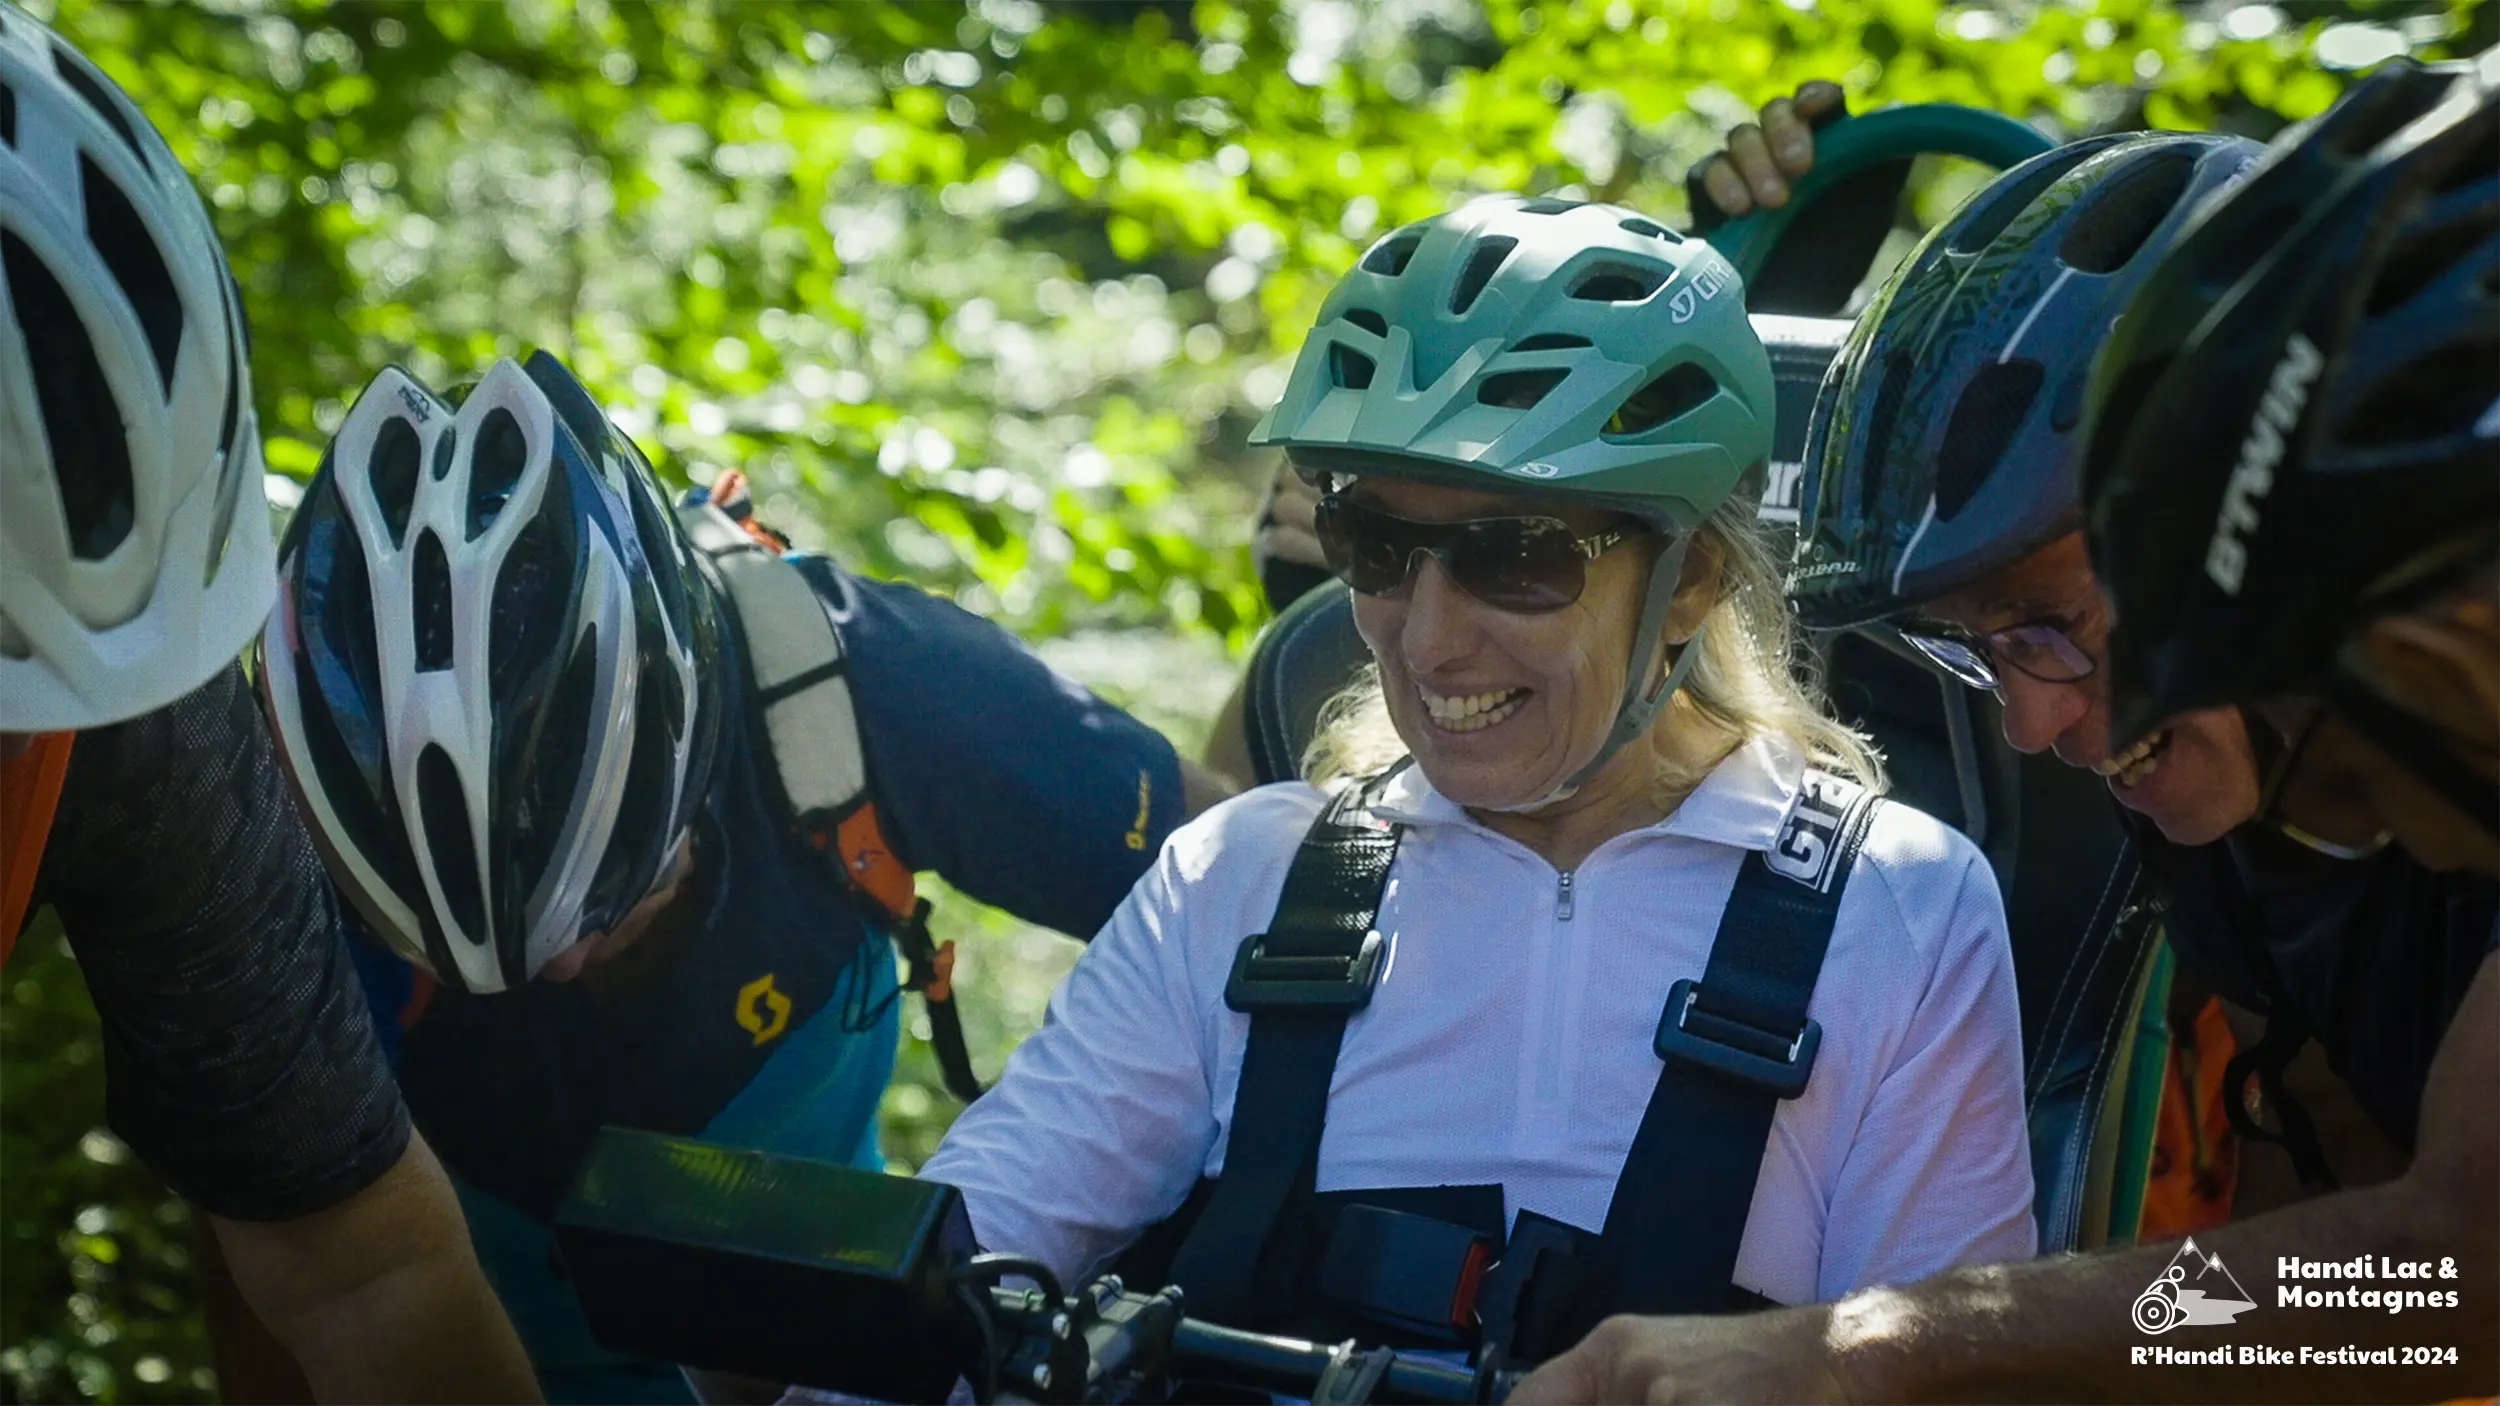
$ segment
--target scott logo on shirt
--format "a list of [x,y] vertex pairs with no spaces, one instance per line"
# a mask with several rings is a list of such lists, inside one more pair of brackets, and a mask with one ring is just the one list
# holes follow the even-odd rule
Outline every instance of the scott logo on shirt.
[[767,973],[741,988],[736,1009],[736,1017],[740,1026],[752,1034],[754,1045],[761,1046],[780,1036],[786,1030],[793,1007],[789,998],[776,989],[774,974]]

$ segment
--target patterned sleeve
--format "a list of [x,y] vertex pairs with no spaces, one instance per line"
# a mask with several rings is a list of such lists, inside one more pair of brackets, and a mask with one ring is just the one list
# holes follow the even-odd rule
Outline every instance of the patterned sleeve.
[[58,911],[102,1019],[111,1126],[179,1192],[217,1215],[242,1221],[286,1221],[335,1205],[370,1184],[399,1159],[409,1138],[409,1117],[378,1045],[332,891],[240,666],[231,666],[199,691],[156,713],[79,737],[37,890]]

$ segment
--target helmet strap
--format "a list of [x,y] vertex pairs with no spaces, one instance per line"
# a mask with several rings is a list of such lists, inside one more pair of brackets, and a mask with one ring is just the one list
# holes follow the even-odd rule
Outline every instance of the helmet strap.
[[1628,743],[1647,732],[1659,709],[1670,700],[1699,656],[1700,629],[1684,642],[1665,678],[1652,688],[1647,679],[1665,645],[1663,634],[1680,580],[1692,534],[1679,534],[1654,563],[1640,619],[1635,632],[1623,697],[1610,733],[1596,755],[1558,792],[1555,798],[1572,793],[1592,779]]
[[2457,756],[2437,739],[2437,730],[2388,700],[2339,667],[2327,680],[2325,697],[2364,738],[2403,766],[2412,776],[2440,796],[2486,836],[2500,837],[2500,783],[2459,764]]

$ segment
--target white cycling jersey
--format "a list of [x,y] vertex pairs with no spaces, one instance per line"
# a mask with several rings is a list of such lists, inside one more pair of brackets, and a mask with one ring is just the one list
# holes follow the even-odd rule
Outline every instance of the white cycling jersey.
[[[1804,765],[1785,745],[1759,740],[1736,751],[1666,820],[1606,841],[1569,876],[1473,819],[1410,768],[1386,787],[1377,812],[1408,825],[1375,924],[1389,947],[1371,1003],[1348,1021],[1331,1089],[1315,1184],[1319,1191],[1499,1183],[1511,1217],[1524,1209],[1598,1231],[1660,1068],[1651,1043],[1671,983],[1700,976],[1745,851],[1768,848],[1800,784]],[[1908,1282],[1958,1264],[2025,1257],[2035,1252],[2017,998],[2002,906],[1990,868],[1966,837],[1903,805],[1881,806],[1847,885],[1810,1011],[1825,1033],[1807,1091],[1778,1107],[1734,1275],[1737,1285],[1786,1304],[1830,1299],[1871,1284]],[[1053,997],[1046,1026],[1017,1051],[996,1088],[964,1112],[921,1174],[960,1187],[982,1246],[1038,1258],[1070,1283],[1094,1271],[1221,1169],[1250,1018],[1226,1008],[1222,995],[1239,941],[1268,924],[1292,859],[1323,797],[1291,782],[1239,795],[1178,831]]]

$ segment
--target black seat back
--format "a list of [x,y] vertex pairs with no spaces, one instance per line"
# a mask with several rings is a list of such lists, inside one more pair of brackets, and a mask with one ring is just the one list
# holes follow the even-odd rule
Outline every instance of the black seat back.
[[[1839,714],[1871,735],[1888,758],[1896,798],[1964,831],[1989,859],[2006,903],[2021,1009],[2037,1220],[2043,1252],[2086,1247],[2099,1241],[2109,1202],[2115,1087],[2132,1035],[2138,990],[2153,950],[2153,923],[2139,905],[2140,866],[2099,779],[2046,756],[2020,756],[2003,742],[1992,698],[1944,678],[1877,634],[1850,632],[1827,640],[1826,681]],[[1258,782],[1296,777],[1325,702],[1349,683],[1371,658],[1353,626],[1350,593],[1333,583],[1307,594],[1273,624],[1253,652],[1246,688],[1245,721]]]

